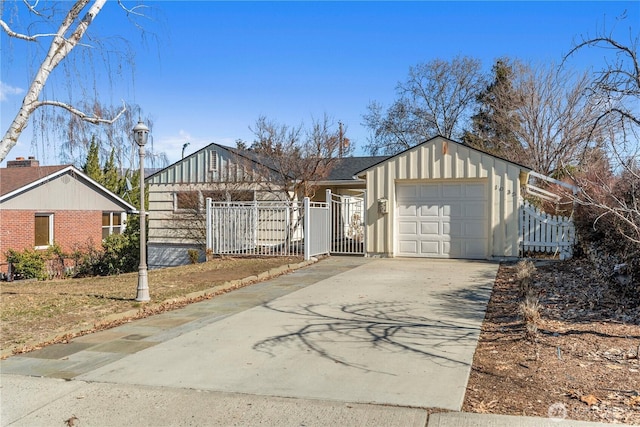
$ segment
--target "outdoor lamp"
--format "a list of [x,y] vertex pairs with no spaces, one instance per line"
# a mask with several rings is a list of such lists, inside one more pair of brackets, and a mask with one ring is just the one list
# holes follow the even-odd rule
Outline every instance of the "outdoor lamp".
[[139,146],[140,184],[140,207],[139,211],[140,233],[140,238],[139,242],[140,250],[140,258],[137,291],[135,300],[141,302],[146,302],[150,301],[147,274],[146,251],[146,224],[145,203],[144,189],[145,191],[144,174],[144,160],[145,154],[144,147],[147,142],[149,133],[149,129],[140,119],[138,123],[132,130],[135,142]]
[[149,129],[140,119],[138,124],[134,127],[132,131],[134,135],[134,139],[138,146],[142,147],[146,145],[148,138],[149,133]]

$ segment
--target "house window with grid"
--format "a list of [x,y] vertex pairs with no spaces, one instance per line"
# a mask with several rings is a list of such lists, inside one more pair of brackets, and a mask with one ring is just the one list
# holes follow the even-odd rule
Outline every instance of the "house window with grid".
[[54,218],[53,214],[39,214],[41,213],[35,215],[35,249],[45,249],[52,245],[53,245],[53,222]]
[[115,234],[120,234],[124,231],[124,227],[123,214],[119,212],[102,212],[102,238],[104,239],[110,235]]

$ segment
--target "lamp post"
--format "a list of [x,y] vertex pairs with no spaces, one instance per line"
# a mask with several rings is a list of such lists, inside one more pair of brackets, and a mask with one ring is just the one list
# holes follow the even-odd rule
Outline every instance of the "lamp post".
[[139,147],[140,166],[140,217],[140,257],[138,277],[137,294],[135,300],[141,302],[146,302],[150,301],[147,275],[146,252],[146,224],[145,203],[144,188],[145,190],[144,175],[144,163],[145,151],[144,147],[147,142],[149,133],[149,129],[140,119],[138,123],[132,130],[135,141]]

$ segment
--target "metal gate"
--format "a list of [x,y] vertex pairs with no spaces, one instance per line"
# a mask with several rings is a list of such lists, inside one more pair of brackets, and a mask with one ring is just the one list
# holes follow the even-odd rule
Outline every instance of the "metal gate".
[[346,195],[334,194],[328,189],[326,192],[326,200],[329,204],[330,208],[330,232],[331,254],[355,254],[364,255],[365,251],[365,190],[354,192]]
[[310,202],[306,197],[302,202],[272,201],[237,202],[215,202],[207,197],[206,202],[206,247],[212,254],[242,256],[304,256],[306,260],[313,256],[329,253],[329,208],[327,203]]

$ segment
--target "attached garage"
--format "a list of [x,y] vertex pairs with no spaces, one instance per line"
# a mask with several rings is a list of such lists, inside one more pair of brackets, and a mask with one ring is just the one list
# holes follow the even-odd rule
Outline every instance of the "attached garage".
[[518,213],[521,183],[525,182],[530,169],[442,137],[437,137],[387,159],[359,173],[359,177],[366,179],[367,192],[366,239],[367,256],[486,259],[518,256]]

